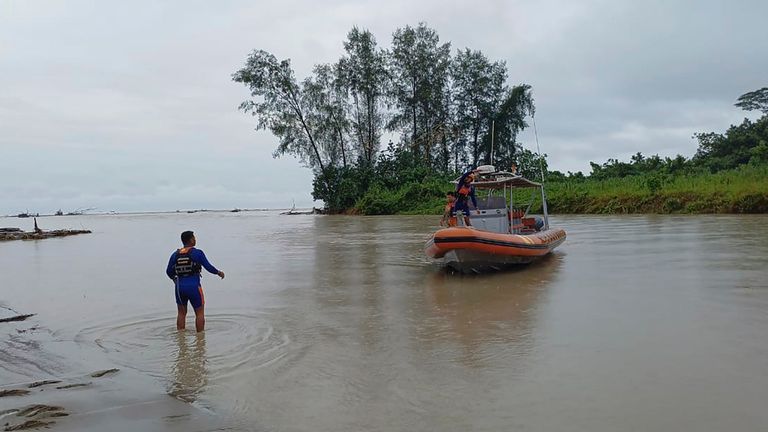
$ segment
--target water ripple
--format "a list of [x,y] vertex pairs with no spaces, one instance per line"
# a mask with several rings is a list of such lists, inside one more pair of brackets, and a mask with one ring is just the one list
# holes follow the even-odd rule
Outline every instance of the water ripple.
[[161,379],[166,379],[170,376],[172,381],[184,380],[188,374],[201,375],[191,381],[201,380],[205,383],[235,377],[277,363],[288,354],[292,338],[274,329],[265,315],[238,313],[221,313],[206,316],[206,332],[199,334],[190,329],[180,332],[176,330],[172,319],[153,316],[138,316],[111,323],[94,325],[79,331],[75,338],[76,343],[98,346],[115,363]]

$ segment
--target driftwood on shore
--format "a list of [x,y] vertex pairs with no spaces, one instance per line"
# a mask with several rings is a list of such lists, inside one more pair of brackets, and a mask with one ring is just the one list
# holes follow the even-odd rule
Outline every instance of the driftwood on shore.
[[284,215],[304,215],[319,214],[323,214],[325,213],[321,210],[313,207],[311,210],[303,211],[296,211],[295,208],[285,212],[282,212],[279,214]]
[[34,223],[34,230],[30,232],[26,232],[19,228],[0,228],[0,241],[7,240],[36,240],[57,237],[61,237],[73,235],[91,233],[91,230],[62,230],[44,231],[38,227],[36,217]]
[[19,321],[23,321],[31,317],[37,315],[35,314],[21,314],[13,316],[4,318],[0,318],[0,323],[12,322]]
[[9,240],[34,240],[74,235],[91,233],[91,230],[55,230],[51,231],[30,232],[16,231],[0,231],[0,241]]

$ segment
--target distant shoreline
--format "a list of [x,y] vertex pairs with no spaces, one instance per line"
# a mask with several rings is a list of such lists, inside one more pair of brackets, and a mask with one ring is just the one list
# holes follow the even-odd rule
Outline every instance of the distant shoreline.
[[[154,214],[184,214],[207,213],[228,213],[253,212],[287,211],[292,209],[288,208],[263,208],[243,209],[238,208],[234,209],[209,209],[187,210],[166,210],[144,211],[132,211],[118,212],[114,211],[104,212],[90,212],[79,214],[66,214],[62,215],[37,213],[24,217],[11,214],[0,216],[5,218],[26,219],[31,219],[35,217],[43,218],[44,217],[64,217],[114,215],[131,215]],[[305,208],[296,208],[297,211],[304,210],[311,210],[312,206]]]

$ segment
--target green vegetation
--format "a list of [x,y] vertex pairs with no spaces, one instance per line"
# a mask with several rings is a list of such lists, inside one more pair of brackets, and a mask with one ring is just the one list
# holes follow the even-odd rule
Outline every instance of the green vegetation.
[[[626,213],[768,213],[768,115],[755,121],[746,120],[740,125],[731,126],[724,134],[711,133],[697,134],[700,144],[697,154],[689,159],[681,155],[674,158],[646,157],[638,152],[626,163],[611,158],[603,164],[591,163],[592,172],[588,175],[551,171],[547,172],[547,192],[550,212],[555,213],[589,213],[593,214]],[[449,182],[453,177],[436,175],[421,167],[408,151],[392,147],[381,154],[375,169],[367,174],[365,182],[351,182],[365,187],[359,189],[339,188],[332,196],[348,198],[342,205],[351,212],[365,214],[440,214],[444,203],[444,193],[451,189]],[[523,175],[532,179],[538,178],[539,157],[527,151],[519,151],[516,157]],[[532,211],[541,211],[540,196],[527,189],[516,192],[515,203],[532,203]]]
[[[590,174],[547,171],[546,158],[523,149],[516,139],[535,112],[531,87],[525,84],[509,87],[506,63],[489,60],[482,52],[466,49],[451,53],[451,43],[442,43],[436,31],[423,24],[394,31],[390,48],[380,48],[371,32],[353,27],[343,44],[345,53],[336,63],[316,65],[310,77],[297,81],[289,60],[280,60],[264,50],[255,50],[248,56],[245,66],[231,77],[248,88],[252,97],[239,107],[256,118],[258,129],[269,130],[280,140],[274,156],[293,155],[314,172],[313,197],[324,201],[327,211],[363,214],[439,214],[443,209],[445,192],[451,189],[450,181],[466,169],[493,160],[497,168],[517,164],[519,174],[534,180],[540,177],[540,166],[545,169],[550,212],[558,213],[768,213],[768,86],[740,96],[735,105],[745,110],[763,112],[763,117],[732,126],[724,133],[695,133],[700,145],[694,157],[663,158],[636,153],[627,163],[613,159],[601,164],[591,162]],[[521,191],[515,202],[527,202],[532,198],[530,191]],[[381,150],[383,135],[399,137],[389,141],[385,149]],[[541,203],[533,203],[534,212]]]
[[[645,174],[628,176],[621,178],[593,179],[589,177],[547,182],[547,195],[550,212],[564,214],[660,213],[667,214],[702,213],[768,213],[768,164],[760,165],[747,165],[713,174],[706,172],[676,175]],[[444,193],[450,189],[449,179],[432,177],[421,181],[406,182],[402,186],[388,188],[380,184],[373,185],[347,209],[352,213],[372,215],[389,214],[440,214],[445,202]],[[522,190],[515,193],[515,202],[527,204],[533,200],[532,212],[541,212],[540,196],[530,190]]]
[[737,168],[720,171],[714,174],[706,172],[676,175],[643,174],[620,178],[569,180],[548,183],[547,189],[549,210],[555,213],[768,213],[768,165],[757,166],[744,165]]
[[[371,32],[353,27],[343,44],[345,54],[335,63],[317,65],[310,76],[301,81],[296,79],[290,60],[279,60],[272,54],[262,50],[254,50],[232,78],[249,89],[251,98],[240,105],[240,109],[253,115],[258,129],[269,130],[280,140],[274,156],[294,155],[315,173],[313,196],[324,202],[330,212],[348,211],[353,208],[366,213],[389,213],[406,209],[414,211],[414,204],[405,198],[421,198],[437,184],[462,170],[493,158],[497,166],[508,166],[522,157],[533,158],[530,154],[522,155],[516,137],[527,125],[525,119],[535,113],[531,87],[525,84],[509,87],[506,63],[488,59],[482,52],[466,49],[451,53],[451,44],[441,42],[437,32],[422,23],[415,27],[407,26],[394,31],[390,48],[380,48]],[[396,142],[390,141],[382,153],[381,148],[383,134],[391,134]],[[418,203],[415,211],[428,211]]]
[[[724,133],[700,133],[695,135],[699,141],[699,150],[690,160],[680,155],[674,158],[645,157],[639,152],[628,162],[622,162],[612,159],[601,165],[591,163],[592,171],[589,175],[549,172],[548,193],[550,211],[564,213],[768,213],[768,114],[755,121],[746,119],[739,125],[733,125]],[[753,92],[739,98],[742,102],[746,96],[757,93]]]

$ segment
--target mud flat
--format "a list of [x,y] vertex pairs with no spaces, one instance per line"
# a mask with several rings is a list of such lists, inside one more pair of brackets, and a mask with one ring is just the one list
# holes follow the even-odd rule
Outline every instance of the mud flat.
[[[158,381],[133,370],[113,367],[108,360],[75,344],[51,337],[54,333],[38,324],[23,320],[0,320],[0,334],[5,342],[0,343],[0,413],[0,432],[35,430],[70,431],[125,431],[150,430],[181,431],[248,430],[238,428],[209,410],[173,397]],[[0,317],[27,316],[3,305],[0,309]]]
[[21,240],[36,240],[52,238],[91,233],[91,230],[68,230],[36,231],[26,232],[16,228],[0,228],[0,241]]

